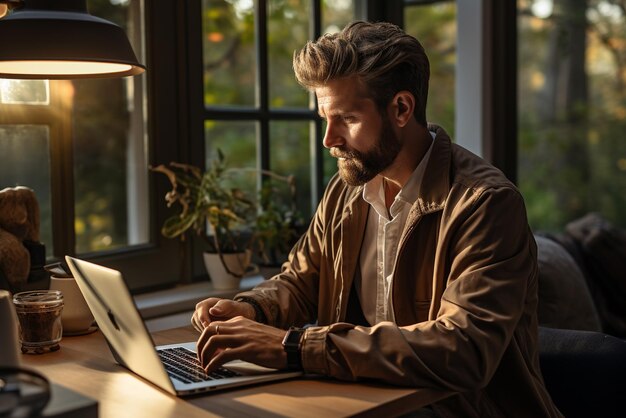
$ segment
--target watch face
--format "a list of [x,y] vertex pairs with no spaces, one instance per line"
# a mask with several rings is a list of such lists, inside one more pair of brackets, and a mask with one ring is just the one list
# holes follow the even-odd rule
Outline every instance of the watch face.
[[285,347],[285,349],[292,348],[299,348],[300,344],[301,337],[303,332],[303,330],[299,329],[290,329],[287,333],[284,339],[283,344]]

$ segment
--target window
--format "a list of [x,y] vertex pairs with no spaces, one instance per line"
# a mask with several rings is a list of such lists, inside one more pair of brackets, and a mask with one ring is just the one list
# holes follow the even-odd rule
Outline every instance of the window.
[[427,107],[427,120],[443,127],[454,141],[455,135],[455,79],[456,57],[457,19],[456,2],[452,1],[424,2],[408,1],[404,8],[404,27],[407,33],[417,38],[424,48],[429,59],[430,65],[430,86]]
[[[111,260],[118,254],[126,253],[151,245],[148,177],[145,75],[135,77],[73,80],[0,80],[0,153],[3,162],[0,168],[0,187],[30,186],[37,195],[41,212],[41,238],[46,247],[48,260],[59,259],[66,254],[77,254],[83,257]],[[143,2],[139,0],[89,0],[87,6],[93,15],[109,20],[124,28],[141,60],[143,48]]]
[[598,212],[616,225],[626,226],[626,139],[626,70],[626,20],[623,2],[604,0],[592,0],[581,2],[558,0],[518,0],[519,56],[518,78],[519,110],[519,152],[518,167],[519,185],[525,197],[531,225],[536,230],[561,231],[565,224],[593,211]]
[[0,187],[23,185],[34,188],[41,206],[41,231],[50,261],[73,253],[123,271],[132,291],[158,287],[203,274],[181,250],[186,244],[163,238],[158,231],[168,213],[163,201],[166,186],[148,172],[149,162],[186,161],[200,165],[221,147],[233,164],[268,169],[297,175],[302,212],[310,215],[325,185],[337,166],[321,149],[321,129],[312,98],[296,84],[291,68],[292,51],[323,32],[338,30],[365,10],[363,0],[301,1],[203,0],[145,2],[141,0],[90,0],[86,3],[91,14],[113,21],[125,29],[139,58],[149,66],[146,74],[134,78],[63,81],[0,80],[0,154],[4,163],[0,169]]
[[[510,157],[502,152],[507,147],[502,145],[500,124],[508,127],[509,118],[504,117],[510,106],[502,103],[515,98],[506,85],[513,71],[500,71],[501,62],[510,62],[503,49],[509,49],[510,39],[502,25],[512,26],[506,13],[515,8],[510,6],[511,0],[466,0],[462,1],[438,0],[397,0],[403,7],[403,13],[395,18],[396,23],[400,20],[408,33],[416,37],[423,44],[431,64],[429,96],[427,110],[427,121],[441,125],[451,136],[452,140],[478,155],[488,159],[501,168],[511,177],[511,171],[508,166]],[[386,13],[393,20],[393,6]],[[515,136],[508,136],[509,142],[515,144]]]
[[[337,31],[353,19],[387,20],[401,25],[424,44],[431,61],[431,87],[427,116],[450,132],[485,138],[485,126],[468,129],[459,124],[459,114],[473,108],[462,120],[478,121],[486,105],[467,91],[484,92],[485,70],[492,70],[494,79],[501,74],[483,59],[484,51],[462,46],[469,37],[474,45],[486,39],[501,39],[498,26],[484,20],[483,8],[503,4],[500,0],[447,1],[419,0],[368,1],[362,0],[158,0],[88,0],[90,13],[113,21],[125,28],[138,55],[149,66],[146,74],[128,79],[57,81],[0,80],[0,187],[27,185],[36,189],[42,210],[42,236],[51,257],[75,253],[123,271],[133,292],[206,275],[198,252],[178,251],[188,245],[163,238],[159,230],[168,213],[163,197],[170,185],[147,172],[148,164],[182,161],[202,166],[220,148],[232,165],[268,169],[297,176],[300,210],[310,216],[337,164],[321,146],[323,126],[316,113],[314,98],[296,84],[291,66],[292,51],[323,33]],[[623,199],[625,158],[619,141],[624,98],[617,74],[621,71],[624,22],[613,1],[588,0],[585,71],[589,87],[586,138],[582,154],[570,153],[585,162],[560,157],[561,142],[552,140],[564,124],[541,125],[536,107],[547,56],[540,55],[553,36],[556,19],[535,14],[548,0],[517,0],[520,12],[520,119],[519,176],[533,226],[556,228],[582,211],[596,209],[615,220],[626,215]],[[582,179],[578,187],[560,188],[571,179]],[[585,209],[572,210],[570,202],[585,202]],[[592,200],[591,186],[602,188],[598,198]],[[252,177],[246,187],[258,189],[258,179]],[[486,135],[501,140],[502,129]],[[463,14],[478,9],[466,23]],[[480,63],[468,71],[467,60]],[[483,26],[486,22],[494,26],[490,32]],[[505,113],[509,106],[494,106]],[[582,125],[569,124],[575,132]]]
[[51,162],[51,131],[54,132],[55,118],[50,109],[63,106],[57,99],[59,95],[55,94],[52,101],[50,89],[50,83],[46,80],[5,80],[0,80],[0,153],[2,160],[0,167],[0,188],[20,186],[27,186],[35,190],[40,208],[40,227],[41,241],[45,243],[50,253],[54,253],[52,234],[52,197],[50,177],[52,171]]
[[[307,40],[316,38],[322,33],[339,30],[356,16],[356,0],[310,2],[275,0],[203,0],[201,36],[203,106],[199,115],[204,127],[202,135],[203,151],[206,160],[213,159],[217,149],[223,151],[231,165],[271,170],[278,173],[296,175],[299,208],[306,217],[311,215],[325,184],[336,169],[336,162],[327,160],[321,146],[321,126],[315,111],[313,98],[296,83],[292,67],[293,52],[303,46]],[[256,189],[255,179],[251,179],[249,189]],[[200,78],[192,73],[191,77]]]

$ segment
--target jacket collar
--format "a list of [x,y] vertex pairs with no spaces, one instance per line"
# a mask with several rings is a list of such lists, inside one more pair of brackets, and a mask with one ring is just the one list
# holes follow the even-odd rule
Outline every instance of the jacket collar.
[[[443,128],[435,124],[428,124],[429,131],[435,132],[435,137],[432,150],[423,177],[419,195],[411,211],[420,216],[424,214],[435,212],[443,209],[447,195],[449,194],[450,188],[452,149],[451,139]],[[360,213],[367,212],[369,205],[362,198],[363,186],[353,187],[348,194],[344,211],[344,219],[352,217],[355,212]],[[361,224],[364,227],[364,220],[359,217]]]
[[450,138],[443,128],[434,124],[429,124],[428,129],[436,133],[432,151],[423,178],[419,196],[414,206],[419,210],[420,214],[425,214],[435,212],[443,209],[446,198],[450,190],[450,183],[452,151],[452,146]]
[[[369,205],[362,197],[363,186],[349,188],[346,195],[342,218],[341,232],[342,242],[342,258],[340,273],[341,277],[337,283],[339,299],[337,305],[336,320],[341,321],[345,316],[348,299],[346,291],[351,288],[367,220]],[[409,214],[403,235],[403,240],[408,230],[413,226],[422,215],[442,210],[450,188],[450,173],[452,148],[450,139],[445,130],[436,125],[429,125],[429,130],[435,132],[435,138],[432,151],[423,178],[420,193]]]

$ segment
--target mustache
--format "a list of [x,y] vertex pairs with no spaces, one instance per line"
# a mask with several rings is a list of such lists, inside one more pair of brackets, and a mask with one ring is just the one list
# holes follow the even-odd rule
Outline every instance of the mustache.
[[334,147],[330,149],[329,153],[332,157],[337,158],[342,158],[349,159],[358,158],[360,157],[360,153],[353,151],[352,151],[341,149],[337,147]]

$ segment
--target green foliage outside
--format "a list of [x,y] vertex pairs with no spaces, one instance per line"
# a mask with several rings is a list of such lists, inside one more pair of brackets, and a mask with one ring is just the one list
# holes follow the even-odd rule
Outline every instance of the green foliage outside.
[[[565,225],[589,212],[598,212],[617,226],[626,226],[626,70],[626,11],[622,2],[614,0],[518,0],[518,184],[524,196],[531,227],[537,231],[561,232]],[[455,53],[456,7],[454,1],[422,6],[405,7],[405,25],[407,32],[417,37],[424,46],[431,62],[431,84],[427,113],[428,121],[439,123],[451,132],[454,126],[454,73],[463,69],[455,69]],[[547,7],[551,9],[551,13],[541,18],[536,15]]]
[[406,7],[404,18],[406,31],[418,39],[424,48],[429,59],[430,65],[430,83],[426,114],[428,122],[440,125],[448,132],[453,140],[455,139],[455,83],[456,61],[456,5],[453,0],[426,6],[414,6]]
[[531,226],[536,230],[560,232],[565,225],[589,212],[597,212],[617,226],[626,226],[626,72],[624,66],[626,59],[626,20],[623,2],[600,0],[571,1],[519,0],[519,16],[518,80],[519,114],[519,185],[525,198]]
[[[74,89],[72,138],[74,145],[74,180],[76,251],[80,253],[116,248],[128,245],[128,233],[126,179],[128,130],[130,114],[127,101],[127,88],[125,79],[111,79],[79,80],[72,81]],[[88,0],[88,6],[90,13],[113,22],[124,28],[127,22],[127,3],[107,0]]]
[[[229,167],[222,151],[217,149],[215,158],[211,160],[204,171],[197,167],[173,162],[166,166],[160,165],[151,169],[167,176],[172,188],[165,196],[168,207],[174,206],[176,212],[166,220],[161,229],[161,233],[168,238],[179,238],[184,240],[191,231],[204,239],[206,246],[203,250],[220,254],[243,252],[247,250],[254,250],[263,262],[275,264],[279,263],[279,255],[284,255],[299,236],[303,223],[295,205],[296,187],[294,176],[285,177],[263,170]],[[264,176],[263,186],[258,199],[235,186],[239,177],[247,175],[251,171]]]
[[[225,108],[235,110],[258,107],[259,72],[256,51],[254,3],[237,0],[203,0],[204,103],[207,108]],[[311,36],[310,17],[310,2],[297,0],[271,0],[267,2],[268,106],[274,110],[287,109],[311,109],[312,99],[308,93],[296,83],[292,68],[292,56],[294,51],[302,47]],[[311,123],[306,120],[297,121],[277,119],[269,123],[269,140],[270,170],[282,175],[294,175],[297,182],[297,194],[298,210],[308,218],[312,212],[311,184],[312,162],[311,148],[315,145]],[[211,158],[217,148],[222,149],[233,165],[239,164],[246,167],[254,167],[257,163],[259,128],[258,122],[241,120],[235,122],[207,120],[205,124],[205,146],[207,159]],[[354,19],[354,6],[352,0],[322,1],[322,23],[324,31],[336,31]],[[336,162],[334,158],[325,165],[326,181],[336,170]],[[239,184],[243,189],[250,190],[258,186],[258,179],[250,178],[248,185]]]
[[[626,226],[626,68],[626,25],[622,3],[615,0],[518,0],[519,16],[518,78],[519,122],[518,181],[526,202],[530,223],[534,230],[561,231],[565,224],[591,211],[597,211],[617,225]],[[128,244],[126,174],[129,113],[125,80],[74,80],[73,116],[75,219],[77,251],[87,252],[124,246]],[[258,107],[258,69],[253,2],[240,0],[203,0],[202,15],[205,107],[244,109]],[[427,113],[428,120],[441,124],[454,136],[454,78],[456,62],[456,2],[405,7],[405,29],[423,43],[431,62],[431,84]],[[310,37],[308,2],[293,0],[270,0],[268,4],[268,57],[269,105],[271,109],[292,108],[308,109],[312,104],[311,98],[295,81],[291,65],[291,54]],[[315,145],[310,122],[277,119],[269,125],[270,170],[282,175],[296,175],[298,208],[307,218],[311,212],[311,149]],[[205,120],[206,160],[210,160],[221,147],[232,166],[256,168],[260,130],[257,120]],[[337,31],[354,18],[354,3],[349,0],[322,1],[322,31]],[[128,3],[105,0],[89,0],[88,7],[93,14],[125,26]],[[44,239],[51,241],[50,215],[49,197],[45,197],[42,212]],[[326,182],[336,170],[336,161],[324,154],[324,178]],[[261,183],[253,173],[238,186],[253,193]],[[539,18],[534,11],[548,3],[552,5],[552,14]]]

